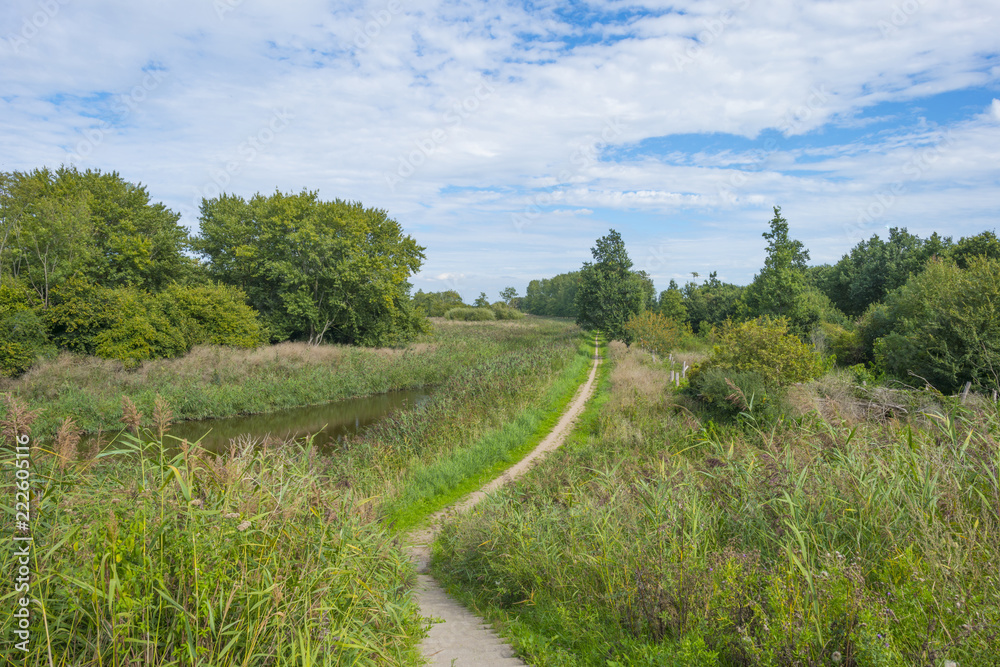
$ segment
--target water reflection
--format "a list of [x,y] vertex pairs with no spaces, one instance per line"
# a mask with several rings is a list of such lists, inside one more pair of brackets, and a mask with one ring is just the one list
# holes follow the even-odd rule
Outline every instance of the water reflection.
[[269,436],[273,439],[285,440],[315,434],[314,445],[321,450],[326,450],[341,437],[355,433],[393,411],[411,409],[427,402],[431,397],[430,388],[399,391],[305,407],[288,409],[264,414],[180,422],[170,426],[166,443],[168,447],[175,442],[173,438],[195,441],[202,437],[201,444],[207,451],[218,452],[228,450],[231,440],[246,435],[258,439]]

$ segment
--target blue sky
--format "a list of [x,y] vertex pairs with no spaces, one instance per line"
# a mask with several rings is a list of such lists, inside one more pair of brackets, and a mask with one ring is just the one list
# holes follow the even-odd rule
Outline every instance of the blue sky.
[[118,172],[182,215],[183,223],[195,231],[201,197],[308,189],[386,209],[426,249],[427,259],[413,286],[427,290],[457,289],[468,300],[513,284],[522,294],[529,280],[580,268],[595,240],[613,227],[622,233],[637,268],[648,270],[661,290],[672,278],[682,282],[694,272],[746,284],[764,262],[764,232],[776,204],[816,262],[834,261],[862,239],[896,225],[925,236],[935,230],[957,238],[1000,226],[1000,21],[994,0],[876,0],[615,2],[509,2],[454,0],[277,3],[260,0],[153,0],[144,3],[98,0],[11,0],[0,8],[0,169],[9,171],[67,164]]

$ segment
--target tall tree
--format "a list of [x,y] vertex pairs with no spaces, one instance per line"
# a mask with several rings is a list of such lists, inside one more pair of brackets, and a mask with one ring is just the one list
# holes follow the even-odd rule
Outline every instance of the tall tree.
[[658,306],[659,313],[665,317],[675,322],[682,323],[686,321],[687,317],[687,309],[684,303],[682,294],[676,282],[671,279],[667,290],[662,291],[660,295]]
[[789,320],[793,330],[801,336],[808,334],[820,318],[823,308],[823,296],[807,281],[806,264],[810,255],[801,242],[790,238],[788,223],[781,215],[779,206],[774,206],[774,216],[770,222],[770,230],[761,235],[768,241],[765,265],[743,292],[738,312],[744,320],[766,316],[773,318],[785,317]]
[[227,194],[201,203],[201,234],[194,242],[194,248],[210,262],[210,273],[221,281],[241,288],[269,326],[272,340],[303,339],[318,344],[324,340],[365,345],[387,345],[406,341],[421,329],[423,321],[412,307],[408,278],[420,268],[424,251],[385,211],[343,201],[322,202],[315,192],[304,191],[299,194],[256,195],[248,201]]
[[106,287],[133,286],[142,289],[157,290],[176,280],[185,278],[193,263],[183,255],[187,245],[187,232],[178,224],[179,216],[158,203],[152,203],[144,187],[124,180],[118,173],[61,168],[53,172],[47,169],[0,174],[0,214],[4,227],[0,235],[0,274],[19,276],[33,287],[47,308],[50,290],[71,276],[79,274],[91,282]]
[[620,340],[630,344],[632,337],[625,325],[633,316],[643,312],[649,299],[648,279],[643,273],[631,271],[632,264],[620,235],[612,229],[609,234],[599,239],[591,250],[594,261],[584,263],[581,272],[581,282],[576,297],[576,303],[578,310],[577,323],[584,327],[600,330],[609,340]]
[[557,275],[550,279],[532,280],[527,287],[526,294],[521,303],[521,307],[524,311],[535,315],[559,317],[577,317],[577,310],[575,301],[580,282],[580,272],[576,271]]
[[903,285],[912,276],[921,273],[931,257],[947,254],[952,244],[950,238],[939,236],[936,232],[925,240],[908,232],[906,228],[891,228],[887,240],[883,240],[877,235],[859,243],[829,270],[817,274],[816,284],[842,312],[852,317],[858,317],[872,304],[883,300],[887,294]]

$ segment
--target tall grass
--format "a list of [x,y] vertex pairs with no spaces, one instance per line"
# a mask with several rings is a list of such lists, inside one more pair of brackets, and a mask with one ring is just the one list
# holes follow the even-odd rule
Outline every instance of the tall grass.
[[814,412],[776,422],[702,423],[683,400],[670,392],[666,372],[643,354],[612,346],[598,401],[574,440],[520,482],[449,525],[437,543],[433,572],[467,591],[467,597],[508,630],[532,664],[781,665],[993,665],[1000,645],[1000,578],[994,565],[1000,555],[1000,412],[994,403],[972,409],[938,396],[933,410],[900,419],[848,421]]
[[[53,361],[40,363],[19,379],[0,378],[0,393],[11,393],[42,412],[35,429],[36,437],[53,437],[64,417],[71,417],[83,432],[115,431],[121,420],[121,396],[129,396],[144,415],[151,415],[158,395],[171,405],[177,420],[213,418],[264,412],[386,392],[390,390],[437,385],[472,366],[485,362],[540,336],[544,338],[572,327],[564,323],[536,319],[526,322],[472,326],[436,319],[433,332],[403,349],[371,349],[334,345],[312,346],[302,343],[287,343],[250,350],[212,346],[197,347],[183,358],[148,361],[132,371],[124,368],[120,362],[64,353]],[[142,426],[154,427],[148,417]]]
[[[275,448],[235,447],[217,459],[184,442],[179,454],[169,458],[162,441],[149,445],[125,432],[93,463],[76,463],[60,468],[56,457],[36,458],[33,475],[44,483],[36,512],[31,612],[35,619],[31,653],[24,655],[6,641],[0,652],[13,665],[331,665],[403,663],[414,660],[422,623],[416,606],[407,593],[411,569],[397,542],[375,522],[366,500],[337,488],[314,449],[287,444]],[[0,586],[0,632],[9,637],[17,595],[6,576]],[[0,553],[0,567],[5,573],[15,569],[11,549]]]
[[[475,445],[538,403],[566,393],[586,355],[579,330],[570,323],[530,320],[482,325],[439,323],[436,337],[409,351],[371,353],[385,361],[383,374],[403,378],[420,364],[437,385],[432,400],[416,409],[392,414],[364,431],[340,442],[329,457],[293,443],[245,442],[216,457],[170,438],[169,424],[177,410],[165,396],[120,400],[113,413],[126,430],[98,457],[74,458],[76,423],[63,417],[55,444],[46,436],[35,438],[33,468],[40,505],[35,512],[35,578],[32,585],[34,650],[26,664],[68,665],[285,665],[416,664],[419,660],[415,647],[424,630],[410,595],[413,570],[384,517],[414,478]],[[0,580],[0,632],[10,635],[13,583]],[[16,410],[4,407],[0,427],[17,430],[36,417],[21,404]],[[461,486],[480,470],[473,465],[451,481]],[[12,499],[13,474],[7,474],[0,492]],[[3,499],[6,514],[1,530],[11,530],[12,510]],[[12,569],[11,551],[3,551],[0,568]],[[349,376],[362,373],[344,361],[338,368]],[[20,665],[21,655],[9,652],[0,654]],[[138,383],[147,389],[165,385]]]

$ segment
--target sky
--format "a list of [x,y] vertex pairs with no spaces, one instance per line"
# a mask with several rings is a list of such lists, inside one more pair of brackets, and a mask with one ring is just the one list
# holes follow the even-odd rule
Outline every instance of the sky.
[[1000,9],[995,0],[721,0],[552,2],[477,0],[373,0],[365,2],[218,0],[8,0],[0,5],[0,172],[66,165],[119,173],[181,216],[182,224],[197,233],[200,202],[219,195],[309,191],[384,209],[426,250],[413,290],[458,290],[467,302],[513,285],[522,295],[529,281],[581,268],[596,240],[613,228],[622,235],[636,268],[648,271],[659,289],[716,271],[722,280],[746,285],[763,264],[768,223],[777,204],[815,263],[834,262],[860,241],[898,226],[924,237],[935,231],[958,238],[1000,227]]

